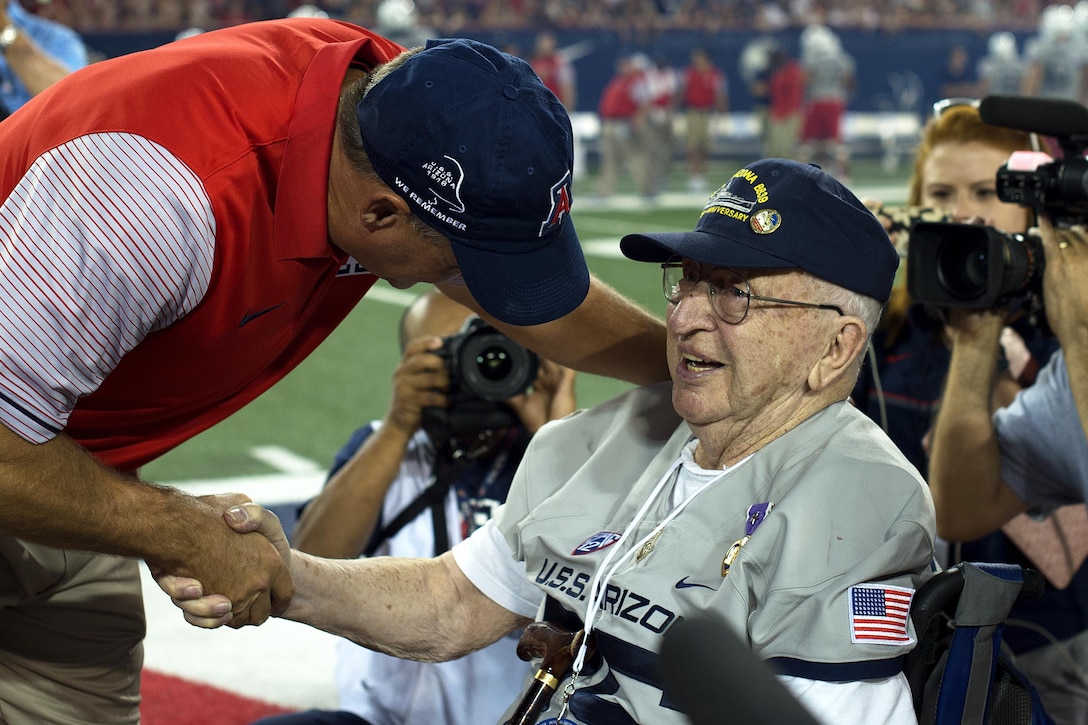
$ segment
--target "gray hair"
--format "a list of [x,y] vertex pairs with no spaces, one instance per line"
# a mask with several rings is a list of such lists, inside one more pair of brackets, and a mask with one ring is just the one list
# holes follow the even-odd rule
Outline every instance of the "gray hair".
[[[864,322],[866,329],[865,349],[867,350],[884,310],[884,304],[876,299],[839,286],[809,274],[805,274],[804,278],[809,281],[810,288],[814,296],[820,303],[839,307],[846,315],[859,318]],[[856,374],[859,374],[865,358],[864,352],[854,363]]]

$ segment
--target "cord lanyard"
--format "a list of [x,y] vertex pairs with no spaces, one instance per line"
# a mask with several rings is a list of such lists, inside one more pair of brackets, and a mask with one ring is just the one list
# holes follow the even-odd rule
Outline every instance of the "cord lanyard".
[[628,562],[632,555],[637,555],[639,560],[652,550],[653,544],[666,526],[681,513],[698,494],[736,469],[739,464],[733,466],[703,483],[670,511],[661,523],[627,550],[618,560],[612,563],[623,542],[629,539],[637,527],[646,517],[650,508],[667,485],[678,477],[683,463],[682,458],[672,464],[656,485],[615,544],[611,546],[609,552],[596,571],[590,587],[589,600],[591,604],[585,615],[583,633],[577,654],[572,664],[570,680],[564,689],[561,708],[554,722],[563,725],[570,700],[576,689],[576,681],[584,664],[588,649],[588,641],[607,592],[607,586],[618,570]]
[[[488,499],[488,494],[505,468],[511,456],[509,445],[511,438],[509,435],[504,438],[503,447],[491,461],[487,470],[477,486],[475,492],[470,492],[464,480],[464,476],[459,476],[454,485],[458,507],[461,514],[462,538],[466,538],[473,532],[482,525],[480,504]],[[484,511],[483,519],[490,518],[491,510]]]

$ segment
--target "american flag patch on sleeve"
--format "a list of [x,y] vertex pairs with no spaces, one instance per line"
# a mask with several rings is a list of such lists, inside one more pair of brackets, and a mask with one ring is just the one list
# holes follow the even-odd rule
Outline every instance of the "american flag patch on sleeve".
[[915,640],[908,634],[908,617],[914,589],[884,585],[868,584],[861,584],[850,587],[850,618],[851,642],[859,643],[897,645],[912,644]]

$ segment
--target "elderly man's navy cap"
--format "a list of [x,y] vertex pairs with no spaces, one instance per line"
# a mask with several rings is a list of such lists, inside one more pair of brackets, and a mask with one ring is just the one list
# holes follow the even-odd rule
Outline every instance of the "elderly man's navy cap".
[[545,323],[569,313],[585,299],[589,288],[588,268],[570,216],[573,150],[571,125],[567,111],[526,62],[482,43],[463,39],[434,40],[375,85],[356,107],[362,138],[372,165],[382,180],[408,202],[414,214],[449,238],[467,288],[485,310],[501,320],[518,326]]
[[818,167],[784,159],[762,159],[742,169],[712,195],[703,210],[694,232],[631,234],[621,239],[621,250],[630,259],[660,263],[677,256],[716,266],[749,269],[801,269],[839,286],[887,302],[900,260],[882,224],[847,188]]

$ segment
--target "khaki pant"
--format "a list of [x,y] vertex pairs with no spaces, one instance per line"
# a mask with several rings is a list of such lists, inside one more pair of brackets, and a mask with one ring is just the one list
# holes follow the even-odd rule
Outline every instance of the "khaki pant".
[[0,535],[0,721],[6,725],[70,725],[139,723],[139,689],[145,624],[138,560],[55,549]]
[[802,117],[799,113],[773,121],[768,115],[764,136],[764,143],[762,153],[765,158],[779,158],[792,159],[797,158]]
[[710,111],[694,109],[687,112],[686,117],[685,143],[689,154],[705,158],[710,156],[712,149],[712,140],[710,128],[711,115]]
[[628,120],[603,120],[600,141],[601,167],[598,182],[598,193],[603,196],[609,196],[614,193],[621,173],[626,170],[634,181],[637,188],[647,189],[649,174],[647,167],[647,156],[645,130],[634,127]]

